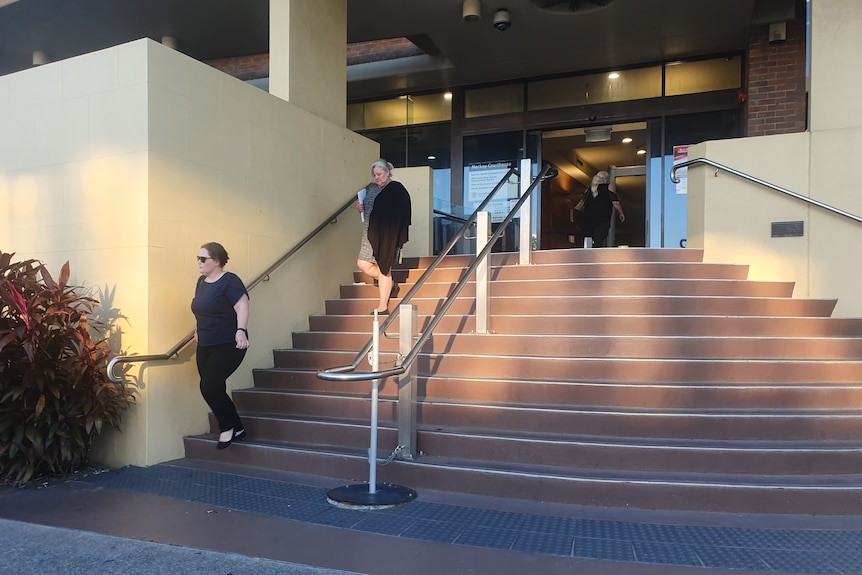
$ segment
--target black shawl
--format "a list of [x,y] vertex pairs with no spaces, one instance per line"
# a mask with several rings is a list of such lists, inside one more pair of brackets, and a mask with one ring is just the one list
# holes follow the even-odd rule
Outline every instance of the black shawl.
[[383,275],[389,275],[393,263],[398,250],[408,241],[408,229],[411,222],[411,202],[409,194],[401,183],[393,180],[388,183],[375,198],[369,221],[367,237],[372,247],[374,257],[380,270]]

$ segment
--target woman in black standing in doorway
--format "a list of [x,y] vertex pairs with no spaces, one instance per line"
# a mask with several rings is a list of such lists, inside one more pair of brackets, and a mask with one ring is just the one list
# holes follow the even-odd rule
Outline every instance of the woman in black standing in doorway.
[[623,210],[614,189],[609,183],[609,174],[605,171],[600,171],[593,177],[590,188],[586,190],[583,200],[583,210],[581,218],[581,228],[585,238],[592,238],[592,247],[605,247],[610,227],[610,218],[615,209],[618,214],[620,222],[626,221]]

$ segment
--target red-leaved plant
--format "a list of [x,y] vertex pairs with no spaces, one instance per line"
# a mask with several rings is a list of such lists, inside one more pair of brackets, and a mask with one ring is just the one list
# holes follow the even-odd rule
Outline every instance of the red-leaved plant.
[[133,388],[127,384],[110,382],[105,369],[111,350],[105,339],[91,339],[90,327],[96,332],[103,326],[88,326],[88,316],[92,316],[97,300],[78,293],[78,288],[67,285],[71,273],[68,261],[61,269],[59,281],[55,281],[42,263],[32,260],[12,263],[12,254],[0,252],[0,474],[9,482],[23,484],[39,476],[69,473],[86,464],[94,437],[100,433],[104,425],[118,427],[123,414],[135,401]]

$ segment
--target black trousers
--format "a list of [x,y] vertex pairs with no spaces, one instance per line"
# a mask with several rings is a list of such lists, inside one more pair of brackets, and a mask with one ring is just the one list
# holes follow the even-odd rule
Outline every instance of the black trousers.
[[234,342],[212,346],[198,346],[196,357],[197,366],[200,377],[200,390],[204,399],[211,409],[218,422],[220,433],[232,429],[243,429],[242,423],[238,415],[234,404],[226,391],[226,380],[239,366],[243,360],[246,353],[246,349],[237,349]]

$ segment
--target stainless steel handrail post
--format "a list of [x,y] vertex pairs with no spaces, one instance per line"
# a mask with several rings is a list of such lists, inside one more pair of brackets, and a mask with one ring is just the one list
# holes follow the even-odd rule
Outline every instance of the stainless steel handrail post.
[[[465,222],[459,230],[451,239],[403,298],[400,303],[408,303],[455,245],[466,233],[469,228],[477,220],[477,214],[484,210],[498,192],[508,181],[511,176],[518,173],[515,168],[510,168],[504,176]],[[347,373],[355,370],[371,348],[371,340],[358,353],[353,361],[348,365],[330,368],[318,373],[318,377],[325,379],[321,374]],[[381,325],[381,330],[385,331],[398,315],[399,308],[396,308]],[[396,368],[388,375],[395,375],[401,372]]]
[[[398,445],[402,447],[398,457],[407,460],[413,460],[418,456],[417,447],[417,369],[415,363],[411,363],[398,378],[398,404],[397,408],[398,430]],[[418,331],[418,320],[417,305],[403,304],[400,306],[399,339],[399,355],[403,357],[408,355],[417,337]]]
[[[431,336],[433,332],[475,271],[482,259],[488,257],[493,245],[501,236],[527,198],[541,182],[548,178],[556,176],[556,170],[547,164],[538,177],[532,182],[525,195],[519,199],[492,235],[487,245],[463,274],[461,278],[430,322],[419,336],[411,351],[402,361],[400,365],[392,368],[371,373],[367,372],[353,372],[359,360],[355,360],[355,365],[340,366],[320,371],[316,374],[319,378],[330,381],[363,381],[379,377],[386,377],[398,375],[404,372],[407,366],[412,364],[424,344]],[[369,343],[358,357],[362,357],[371,348]],[[393,318],[391,314],[388,321]],[[415,285],[411,292],[415,290]]]
[[[527,198],[520,211],[519,265],[527,265],[531,264],[532,245],[532,194],[527,194]],[[531,174],[531,161],[528,157],[521,160],[520,169],[521,174]],[[524,196],[529,188],[530,184],[529,177],[522,177],[520,181],[520,195]]]
[[476,333],[488,333],[490,306],[490,262],[488,257],[478,259],[478,254],[482,253],[488,243],[491,233],[491,221],[489,212],[480,212],[477,217],[477,235],[476,244],[478,264],[475,275],[475,293]]

